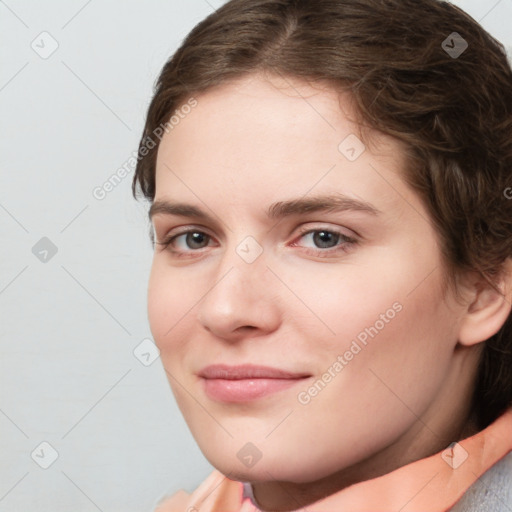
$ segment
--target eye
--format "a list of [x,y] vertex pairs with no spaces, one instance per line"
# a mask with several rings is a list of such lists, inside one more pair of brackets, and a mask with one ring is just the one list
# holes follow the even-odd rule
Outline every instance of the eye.
[[[346,235],[340,231],[329,228],[321,228],[314,229],[301,229],[299,239],[309,239],[315,246],[305,248],[306,253],[322,257],[331,256],[346,251],[358,242],[357,240]],[[175,257],[179,258],[193,255],[193,253],[202,253],[201,249],[208,247],[212,237],[203,231],[196,229],[189,229],[177,234],[171,234],[162,241],[156,243],[162,247],[162,250],[167,250]],[[301,246],[296,242],[292,242],[291,247]]]
[[[209,235],[197,229],[191,229],[169,236],[161,242],[155,242],[159,245],[163,246],[162,250],[166,249],[176,256],[181,257],[188,252],[197,252],[197,250],[208,246],[208,242],[212,239]],[[181,248],[179,242],[181,238]],[[178,245],[178,250],[174,249]],[[191,249],[193,251],[188,251],[187,249]]]
[[[318,228],[316,229],[305,229],[301,231],[299,239],[308,239],[314,244],[313,248],[307,248],[306,252],[319,256],[330,256],[341,252],[345,252],[350,248],[357,243],[357,239],[352,238],[337,230],[322,228]],[[296,246],[297,242],[293,242],[292,246]]]

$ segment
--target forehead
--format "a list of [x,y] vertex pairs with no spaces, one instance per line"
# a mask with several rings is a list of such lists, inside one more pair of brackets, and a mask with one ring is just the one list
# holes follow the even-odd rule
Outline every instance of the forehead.
[[350,96],[345,93],[341,94],[325,84],[314,86],[296,78],[254,75],[249,75],[194,96],[198,104],[174,126],[163,138],[158,151],[156,170],[156,196],[172,195],[177,197],[212,196],[229,197],[246,205],[252,201],[261,206],[262,201],[268,204],[284,197],[299,197],[309,193],[329,193],[334,190],[380,204],[379,209],[404,206],[396,188],[405,186],[398,174],[405,164],[403,148],[398,141],[377,132],[372,132],[372,147],[365,147],[360,139],[360,134]]
[[[336,91],[327,84],[311,84],[297,78],[256,73],[244,76],[206,91],[196,96],[197,105],[187,116],[180,116],[179,130],[173,128],[166,138],[167,142],[174,139],[176,143],[183,142],[182,138],[194,135],[197,139],[207,135],[207,140],[230,142],[235,134],[238,142],[243,140],[251,142],[250,146],[257,147],[264,143],[275,145],[290,142],[295,138],[310,140],[304,150],[321,141],[336,148],[340,138],[345,133],[355,133],[359,131],[358,125],[350,120],[356,117],[351,97],[348,93]],[[273,139],[277,135],[282,137],[278,140]],[[293,149],[297,151],[297,143]],[[236,150],[234,144],[231,149]]]

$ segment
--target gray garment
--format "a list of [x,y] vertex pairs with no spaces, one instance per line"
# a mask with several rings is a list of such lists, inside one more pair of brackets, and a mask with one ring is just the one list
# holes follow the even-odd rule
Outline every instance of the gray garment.
[[512,512],[512,452],[510,452],[486,472],[468,489],[455,506],[450,509],[450,512]]

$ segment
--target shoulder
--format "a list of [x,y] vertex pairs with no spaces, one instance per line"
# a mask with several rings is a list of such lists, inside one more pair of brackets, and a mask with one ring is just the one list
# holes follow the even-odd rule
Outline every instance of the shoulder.
[[164,497],[157,505],[154,512],[200,512],[214,512],[218,511],[227,512],[239,512],[242,503],[243,483],[231,480],[217,470],[214,470],[192,493],[188,493],[183,490],[180,490],[169,497]]

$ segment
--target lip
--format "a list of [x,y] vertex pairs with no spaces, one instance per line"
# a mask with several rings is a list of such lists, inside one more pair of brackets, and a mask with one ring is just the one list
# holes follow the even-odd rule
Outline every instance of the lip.
[[287,389],[310,377],[310,374],[294,372],[271,367],[247,364],[234,366],[220,364],[205,367],[198,373],[202,379],[205,392],[211,399],[226,402],[242,402],[259,399],[282,390]]
[[278,379],[293,379],[302,378],[310,375],[305,373],[293,372],[272,367],[248,364],[232,366],[223,364],[217,364],[205,367],[199,372],[199,376],[208,379],[226,379],[233,380],[257,378]]

